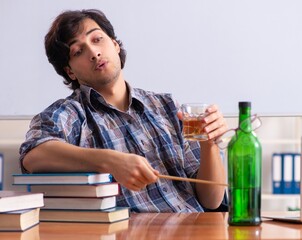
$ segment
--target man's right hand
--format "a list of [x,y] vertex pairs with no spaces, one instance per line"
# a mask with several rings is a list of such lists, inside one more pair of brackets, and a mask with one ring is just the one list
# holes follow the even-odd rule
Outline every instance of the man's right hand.
[[159,172],[151,167],[147,160],[143,157],[135,154],[121,153],[123,155],[122,158],[117,161],[114,160],[115,164],[112,164],[110,171],[116,180],[118,182],[125,187],[129,189],[134,191],[138,191],[145,187],[149,184],[156,182],[158,178]]

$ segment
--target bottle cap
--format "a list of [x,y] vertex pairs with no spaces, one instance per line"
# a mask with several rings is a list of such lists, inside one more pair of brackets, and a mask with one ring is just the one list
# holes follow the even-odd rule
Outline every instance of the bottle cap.
[[243,107],[244,108],[251,107],[251,102],[239,102],[239,108]]

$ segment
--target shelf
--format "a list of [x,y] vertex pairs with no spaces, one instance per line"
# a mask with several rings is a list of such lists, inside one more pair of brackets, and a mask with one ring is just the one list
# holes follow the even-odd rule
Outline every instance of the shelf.
[[261,143],[264,144],[278,144],[287,145],[298,144],[296,145],[300,144],[300,139],[270,139],[272,140],[268,139],[264,139],[266,140],[260,139]]
[[299,200],[300,196],[299,194],[277,194],[263,193],[261,196],[261,198],[265,200],[276,199],[295,199]]
[[295,144],[300,144],[300,139],[260,139],[261,143],[264,144],[290,144],[288,145]]
[[261,197],[261,207],[263,211],[289,211],[296,210],[300,208],[300,195],[298,194],[279,194],[263,193]]

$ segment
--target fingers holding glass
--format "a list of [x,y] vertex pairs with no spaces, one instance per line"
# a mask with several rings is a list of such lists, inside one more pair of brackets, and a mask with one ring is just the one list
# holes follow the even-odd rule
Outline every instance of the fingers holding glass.
[[207,115],[208,114],[206,110],[209,105],[208,104],[200,103],[185,103],[187,104],[182,104],[180,108],[182,117],[183,125],[183,133],[184,137],[188,140],[199,141],[204,141],[208,140],[208,135],[205,131],[204,129],[206,125],[204,119]]
[[183,133],[184,137],[188,140],[199,141],[205,141],[215,139],[226,131],[227,131],[227,125],[225,120],[223,116],[216,105],[210,105],[203,103],[185,103],[187,104],[182,104],[180,108],[182,117],[183,125]]

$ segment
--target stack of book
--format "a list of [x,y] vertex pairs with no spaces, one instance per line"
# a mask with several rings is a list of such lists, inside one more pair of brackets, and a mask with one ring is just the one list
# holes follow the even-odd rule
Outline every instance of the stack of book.
[[15,185],[27,185],[30,192],[33,193],[43,192],[45,205],[41,210],[40,215],[40,221],[78,222],[95,222],[110,223],[127,219],[129,218],[129,208],[116,207],[116,197],[119,193],[119,184],[112,181],[112,175],[105,173],[44,173],[42,174],[14,174],[13,176]]
[[11,191],[0,191],[0,231],[24,231],[38,224],[39,224],[39,218],[40,208],[44,206],[43,193],[34,193]]

